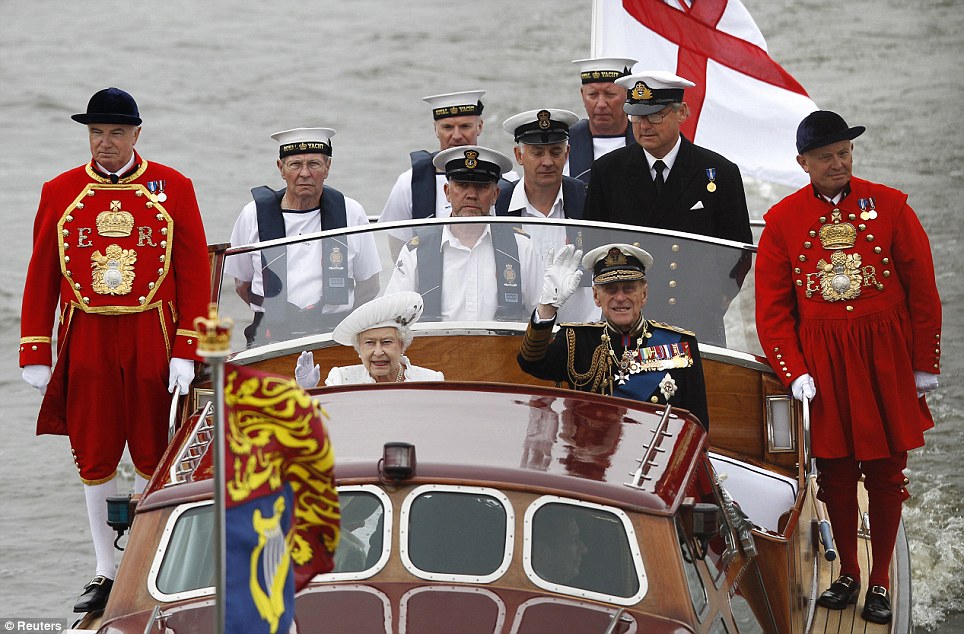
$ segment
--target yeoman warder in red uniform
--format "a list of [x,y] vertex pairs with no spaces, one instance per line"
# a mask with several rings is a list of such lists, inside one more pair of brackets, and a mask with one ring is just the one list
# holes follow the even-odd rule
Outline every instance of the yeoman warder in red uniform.
[[817,600],[829,609],[844,609],[859,598],[861,577],[857,556],[857,483],[862,472],[868,493],[873,560],[862,610],[863,619],[884,624],[891,620],[889,568],[904,501],[908,496],[903,473],[908,451],[924,444],[923,432],[934,425],[923,394],[936,388],[940,365],[941,310],[929,240],[903,192],[851,176],[853,140],[865,130],[862,126],[850,128],[837,113],[816,110],[803,120],[797,131],[798,162],[810,177],[811,183],[777,203],[765,216],[766,225],[760,240],[755,273],[757,325],[762,346],[777,374],[798,399],[811,398],[812,448],[819,472],[819,498],[826,503],[840,559],[841,575]]
[[[84,488],[97,561],[95,575],[73,609],[78,612],[101,609],[107,601],[115,571],[112,530],[106,524],[106,497],[116,494],[116,470],[126,442],[136,470],[135,491],[141,491],[167,446],[167,405],[175,388],[185,393],[194,376],[196,336],[192,321],[204,313],[211,292],[206,242],[192,181],[171,168],[142,158],[133,148],[140,134],[141,119],[134,99],[121,89],[107,88],[92,95],[86,112],[72,116],[88,128],[92,160],[45,183],[34,225],[33,248],[24,290],[20,358],[24,379],[44,395],[38,419],[37,434],[67,434]],[[50,337],[56,322],[57,339]]]

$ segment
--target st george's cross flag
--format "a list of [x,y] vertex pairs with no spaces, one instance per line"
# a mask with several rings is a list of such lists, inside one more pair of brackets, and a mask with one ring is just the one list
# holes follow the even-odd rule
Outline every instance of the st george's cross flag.
[[294,596],[317,574],[333,570],[333,555],[340,536],[340,509],[334,477],[334,455],[323,420],[324,410],[291,379],[258,372],[245,367],[225,364],[225,568],[225,631],[258,634],[288,634],[294,619]]
[[720,153],[737,164],[743,175],[759,180],[796,187],[806,185],[807,176],[796,162],[795,136],[797,127],[804,117],[818,108],[798,82],[769,56],[764,38],[748,11],[739,0],[594,0],[592,53],[594,57],[621,56],[642,60],[633,67],[635,72],[654,70],[670,71],[697,84],[687,89],[684,98],[690,109],[690,116],[681,127],[682,133],[696,144]]

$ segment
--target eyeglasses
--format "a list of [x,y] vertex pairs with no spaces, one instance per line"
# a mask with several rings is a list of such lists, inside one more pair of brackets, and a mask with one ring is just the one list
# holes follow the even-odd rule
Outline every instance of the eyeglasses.
[[672,114],[676,110],[670,109],[655,113],[646,115],[638,115],[634,114],[629,116],[631,123],[641,123],[644,119],[653,125],[657,125],[661,123]]
[[296,172],[300,172],[306,166],[310,172],[315,173],[320,172],[327,168],[327,163],[321,160],[310,160],[306,162],[295,160],[284,164],[285,169]]

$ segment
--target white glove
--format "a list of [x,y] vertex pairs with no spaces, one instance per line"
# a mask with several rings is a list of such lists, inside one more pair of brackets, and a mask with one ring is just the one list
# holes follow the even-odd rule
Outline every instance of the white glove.
[[170,374],[168,392],[173,393],[176,386],[181,395],[187,394],[189,388],[195,377],[194,361],[182,358],[172,358],[170,361]]
[[23,380],[39,391],[41,395],[44,395],[51,377],[51,367],[46,365],[27,365],[23,367],[22,374]]
[[576,250],[574,245],[569,244],[560,249],[556,256],[554,248],[548,249],[544,262],[544,275],[543,288],[539,304],[551,305],[559,309],[578,287],[583,274],[580,265],[582,254],[582,250]]
[[914,376],[918,399],[926,393],[935,390],[938,386],[938,380],[937,375],[931,373],[920,371],[914,371]]
[[308,389],[316,387],[320,381],[320,368],[318,364],[312,365],[314,360],[312,352],[306,350],[301,353],[297,361],[295,371],[295,378],[298,385],[304,389]]
[[796,378],[791,384],[791,390],[793,397],[803,402],[804,398],[813,399],[816,393],[814,381],[811,376],[807,373]]

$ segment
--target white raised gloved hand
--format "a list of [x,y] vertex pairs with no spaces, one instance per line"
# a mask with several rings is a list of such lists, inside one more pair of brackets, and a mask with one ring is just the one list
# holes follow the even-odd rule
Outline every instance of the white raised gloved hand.
[[178,388],[181,395],[187,394],[189,388],[195,377],[195,370],[194,361],[182,358],[172,358],[170,361],[170,374],[168,392],[173,393],[176,386]]
[[320,383],[320,368],[318,364],[312,365],[314,360],[312,352],[306,350],[302,352],[297,361],[295,371],[295,379],[299,386],[305,389],[315,388]]
[[804,398],[813,399],[816,393],[814,381],[809,373],[798,376],[791,384],[791,390],[793,397],[803,402]]
[[44,395],[51,377],[51,367],[46,365],[27,365],[23,367],[22,374],[23,380],[39,391],[41,395]]
[[938,386],[938,380],[937,375],[931,373],[920,371],[914,371],[914,376],[918,399],[926,393],[935,390]]
[[582,250],[576,250],[574,245],[569,244],[560,249],[556,255],[554,248],[548,249],[544,262],[544,277],[542,293],[538,304],[549,305],[560,308],[578,287],[583,274],[580,265],[582,254]]

